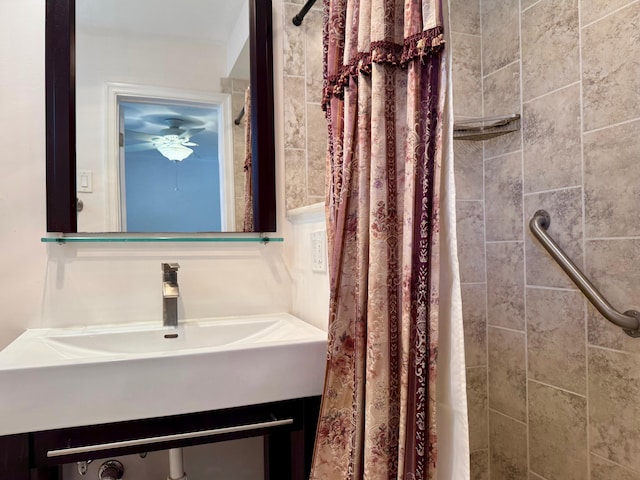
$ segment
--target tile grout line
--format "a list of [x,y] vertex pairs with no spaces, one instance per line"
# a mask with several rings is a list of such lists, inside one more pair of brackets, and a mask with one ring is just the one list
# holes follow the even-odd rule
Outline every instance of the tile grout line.
[[309,204],[309,190],[310,192],[309,178],[309,114],[308,116],[309,108],[307,90],[307,34],[307,24],[303,22],[303,25],[297,28],[302,28],[303,42],[303,57],[302,59],[304,67],[303,87],[304,91],[305,137],[305,151],[304,155],[305,163],[305,203]]
[[549,193],[554,193],[561,192],[565,190],[568,190],[582,188],[582,185],[573,185],[571,186],[563,187],[552,189],[543,190],[525,193],[524,194],[523,196],[532,196]]
[[604,460],[625,470],[634,474],[636,474],[640,473],[636,470],[605,457],[595,452],[589,451],[588,454],[599,458]]
[[510,244],[515,243],[520,244],[524,244],[524,241],[522,240],[490,240],[485,242],[488,244]]
[[[486,459],[487,465],[487,476],[491,479],[491,438],[490,411],[489,406],[490,402],[489,361],[489,325],[488,276],[487,235],[486,210],[486,177],[485,154],[485,141],[483,141],[481,154],[482,176],[482,200],[483,220],[484,264],[485,296],[484,294],[485,312],[484,319],[485,323],[484,327],[485,333],[485,355],[486,361],[485,382],[486,408],[485,419],[487,427],[486,437],[487,451]],[[483,4],[484,0],[478,0],[479,16],[480,46],[480,89],[481,111],[484,118],[485,112],[484,85],[484,40],[482,20],[483,16]]]
[[531,284],[527,284],[525,288],[529,288],[539,290],[557,291],[560,292],[570,292],[572,293],[579,292],[578,288],[572,289],[573,288],[555,287],[551,287],[540,285]]
[[479,34],[474,34],[466,32],[460,31],[451,30],[450,33],[452,34],[470,36],[477,37],[481,37],[481,35]]
[[[579,1],[577,6],[578,10],[578,35],[579,57],[580,83],[580,125],[581,173],[581,179],[582,187],[581,196],[582,218],[582,267],[584,271],[587,264],[586,253],[586,209],[585,180],[585,160],[584,137],[585,133],[584,116],[584,91],[583,78],[584,74],[583,61],[582,22],[582,16],[581,1]],[[586,430],[585,434],[586,448],[586,464],[587,478],[591,479],[591,474],[589,454],[590,448],[590,418],[589,411],[590,407],[589,396],[589,360],[588,337],[588,309],[586,300],[583,296],[582,304],[583,308],[584,342],[585,366],[585,424]]]
[[615,123],[594,129],[590,130],[585,130],[583,133],[584,135],[588,135],[602,131],[634,123],[635,123],[640,121],[640,117],[636,117],[631,119],[620,122]]
[[546,387],[561,391],[581,398],[585,398],[586,400],[586,394],[580,394],[576,392],[564,388],[558,387],[558,386],[541,381],[534,378],[529,378],[529,382],[538,383],[536,384],[542,385]]
[[608,347],[592,344],[587,344],[587,349],[591,348],[608,352],[636,357],[640,356],[640,352],[635,352],[623,350],[616,349]]
[[537,101],[554,94],[578,85],[582,82],[580,80],[574,82],[544,93],[544,94],[532,98],[522,102],[524,106],[524,104],[528,104]]
[[[527,260],[525,240],[526,240],[526,220],[524,188],[525,184],[525,164],[524,160],[525,154],[524,121],[520,129],[521,145],[521,212],[522,216],[521,223],[521,231],[523,246],[523,270],[522,274],[523,278],[522,294],[523,308],[524,348],[525,404],[526,432],[526,472],[531,471],[530,444],[530,428],[529,424],[530,418],[529,392],[528,345],[527,294]],[[519,68],[520,112],[522,117],[524,111],[524,83],[522,37],[522,0],[518,0],[518,28]]]
[[488,328],[493,328],[513,333],[522,334],[526,333],[522,330],[518,330],[507,327],[496,325],[488,324]]
[[498,414],[506,418],[516,422],[522,425],[528,425],[523,421],[511,416],[493,408],[489,407],[489,410],[494,413]]
[[627,241],[635,241],[640,240],[640,236],[632,236],[610,237],[586,237],[585,235],[585,240],[586,242],[595,241],[620,241],[618,240]]
[[493,75],[507,69],[508,68],[515,65],[515,64],[519,63],[520,60],[516,60],[497,69],[486,75],[485,76],[483,72],[483,79]]
[[542,2],[542,0],[538,0],[534,2],[534,3],[523,9],[522,10],[522,14],[523,14],[527,11],[531,9],[537,5]]
[[591,22],[580,27],[581,30],[589,27],[616,14],[625,9],[632,6],[632,5],[637,4],[639,0],[634,0],[606,14]]
[[484,365],[478,365],[470,366],[466,366],[466,369],[470,370],[471,369],[475,369],[486,368],[486,364]]
[[517,153],[521,151],[523,149],[521,148],[515,150],[490,157],[484,159],[486,163],[486,161],[490,161],[498,159],[512,155]]

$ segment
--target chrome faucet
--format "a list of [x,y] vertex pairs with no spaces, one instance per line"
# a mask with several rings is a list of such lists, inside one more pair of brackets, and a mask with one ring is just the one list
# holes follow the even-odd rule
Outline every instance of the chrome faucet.
[[161,267],[163,274],[162,284],[163,300],[163,326],[172,326],[174,327],[178,325],[177,304],[177,300],[179,296],[179,289],[177,276],[177,272],[180,267],[178,263],[162,263]]

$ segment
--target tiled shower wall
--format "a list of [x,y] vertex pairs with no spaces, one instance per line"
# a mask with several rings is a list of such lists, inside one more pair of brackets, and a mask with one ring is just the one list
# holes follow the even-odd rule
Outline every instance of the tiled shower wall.
[[[244,114],[239,124],[232,123],[234,170],[235,214],[236,231],[242,231],[244,222],[245,206],[245,175],[244,167],[246,159],[246,124],[247,118]],[[249,80],[234,78],[221,78],[221,92],[231,94],[232,113],[234,121],[245,106],[245,94],[249,84]]]
[[316,2],[315,6],[308,12],[301,26],[294,26],[291,19],[301,10],[304,0],[294,0],[284,4],[284,115],[285,157],[285,189],[286,209],[289,210],[324,201],[326,148],[327,130],[325,118],[321,106],[323,76],[322,15],[322,2]]
[[[468,85],[481,80],[483,115],[522,113],[522,131],[484,142],[484,161],[474,155],[475,163],[458,154],[459,229],[467,351],[473,479],[640,480],[640,343],[605,321],[587,302],[529,233],[528,222],[534,212],[544,207],[551,215],[550,233],[617,309],[640,309],[640,105],[640,1],[621,0],[487,0],[473,1],[453,0],[452,12],[465,19],[452,26],[471,25],[464,33],[479,31],[480,46],[463,35],[454,36],[454,66]],[[487,326],[485,339],[482,327],[485,309]],[[488,377],[483,377],[485,363],[488,367]],[[486,298],[483,274],[486,267]]]

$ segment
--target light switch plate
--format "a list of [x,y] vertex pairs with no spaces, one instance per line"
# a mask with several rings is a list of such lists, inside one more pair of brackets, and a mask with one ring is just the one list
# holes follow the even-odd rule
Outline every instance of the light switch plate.
[[311,247],[312,267],[312,271],[322,273],[327,271],[326,262],[327,255],[326,248],[326,231],[317,231],[311,233]]
[[90,171],[79,170],[77,173],[77,192],[92,193],[92,172]]

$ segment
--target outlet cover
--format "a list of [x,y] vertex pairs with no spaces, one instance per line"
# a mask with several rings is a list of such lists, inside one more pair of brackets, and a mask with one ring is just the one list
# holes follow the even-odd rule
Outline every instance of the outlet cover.
[[326,260],[327,256],[326,247],[326,231],[317,231],[311,233],[311,247],[312,267],[312,271],[321,273],[326,272]]

